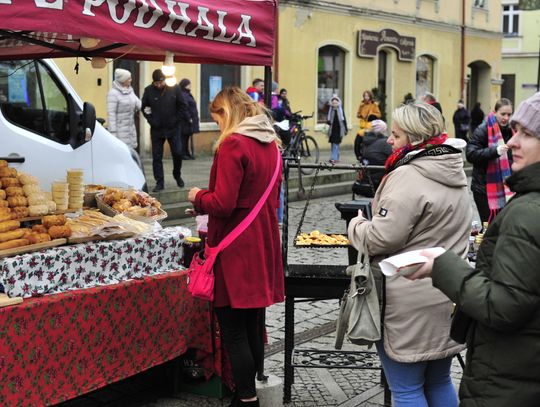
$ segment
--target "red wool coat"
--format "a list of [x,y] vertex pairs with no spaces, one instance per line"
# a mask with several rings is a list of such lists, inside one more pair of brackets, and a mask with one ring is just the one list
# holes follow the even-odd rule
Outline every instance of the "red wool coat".
[[[284,300],[284,276],[282,264],[281,247],[277,217],[281,176],[281,169],[278,178],[266,202],[257,216],[238,238],[219,254],[214,267],[215,277],[215,292],[214,307],[220,307],[229,305],[233,308],[256,308],[265,307]],[[197,193],[194,204],[197,211],[209,214],[207,245],[214,247],[237,225],[246,217],[265,191],[272,177],[276,163],[276,143],[264,143],[252,138],[235,133],[224,140],[215,156],[211,170],[208,190],[202,190]]]

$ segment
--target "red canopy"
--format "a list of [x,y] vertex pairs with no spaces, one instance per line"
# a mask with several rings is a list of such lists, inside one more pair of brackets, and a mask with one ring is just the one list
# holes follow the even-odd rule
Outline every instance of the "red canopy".
[[[274,32],[277,7],[277,0],[94,0],[2,0],[0,6],[0,60],[40,58],[67,57],[77,55],[89,57],[95,56],[147,60],[163,60],[167,50],[174,53],[176,62],[216,63],[271,66],[274,49]],[[80,41],[83,37],[100,39],[100,43],[92,48],[83,48]]]

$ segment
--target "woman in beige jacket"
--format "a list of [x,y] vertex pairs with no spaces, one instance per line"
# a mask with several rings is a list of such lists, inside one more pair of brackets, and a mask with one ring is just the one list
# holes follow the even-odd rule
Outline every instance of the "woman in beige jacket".
[[[370,222],[360,214],[350,222],[348,233],[352,243],[358,250],[364,237],[375,266],[383,258],[411,250],[439,246],[465,257],[468,249],[468,239],[472,214],[461,152],[465,145],[462,140],[448,139],[444,131],[443,118],[438,110],[424,102],[400,106],[393,113],[392,132],[388,141],[394,151],[386,163],[386,172],[372,203],[373,217]],[[382,294],[385,304],[383,322],[383,337],[377,348],[393,397],[395,406],[422,406],[457,407],[457,397],[450,378],[451,357],[464,348],[449,338],[452,304],[444,294],[432,287],[430,279],[412,282],[400,276],[386,278]]]

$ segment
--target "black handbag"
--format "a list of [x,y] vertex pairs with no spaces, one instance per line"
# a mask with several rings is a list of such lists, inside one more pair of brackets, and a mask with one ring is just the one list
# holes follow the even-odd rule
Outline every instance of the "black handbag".
[[450,337],[456,342],[462,344],[466,343],[468,333],[474,321],[474,319],[469,316],[460,309],[461,308],[456,307],[453,316],[450,331]]

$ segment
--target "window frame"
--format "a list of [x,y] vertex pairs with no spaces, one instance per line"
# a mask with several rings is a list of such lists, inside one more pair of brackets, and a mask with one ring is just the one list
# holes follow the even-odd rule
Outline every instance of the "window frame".
[[[327,103],[331,97],[325,98],[328,101],[322,102],[320,89],[331,89],[329,88],[320,88],[321,83],[320,76],[322,72],[333,72],[336,78],[333,81],[337,87],[332,87],[331,94],[337,94],[341,101],[343,107],[345,104],[345,96],[346,91],[345,87],[346,77],[346,62],[347,50],[341,46],[333,43],[321,45],[318,49],[317,54],[316,75],[317,79],[316,96],[317,105],[315,123],[318,124],[326,123],[327,119]],[[325,51],[327,50],[337,51],[332,55],[322,55],[322,57],[326,56],[330,56],[333,58],[332,63],[332,71],[319,71],[321,60],[321,51]],[[338,68],[336,71],[336,59],[341,58],[340,64],[341,72]],[[321,107],[319,105],[323,103]]]
[[[34,85],[38,93],[36,98],[41,106],[36,103],[36,113],[40,108],[44,122],[42,130],[26,126],[21,121],[16,121],[2,109],[2,115],[8,122],[16,126],[53,142],[63,145],[70,145],[74,148],[79,146],[73,146],[71,132],[70,113],[72,105],[69,94],[51,69],[46,64],[39,60],[21,60],[17,67],[15,71],[26,68],[28,66],[32,66],[34,70],[34,75],[36,83]],[[61,140],[53,136],[52,131],[51,119],[47,109],[47,100],[44,87],[43,73],[46,73],[58,90],[63,97],[66,103],[66,119],[68,128],[65,139]],[[24,70],[25,74],[28,71]]]
[[[424,53],[417,56],[415,62],[415,97],[418,98],[422,96],[427,92],[435,94],[435,85],[436,67],[437,59],[433,55]],[[418,81],[419,75],[419,71],[418,67],[419,65],[418,61],[423,57],[429,59],[431,63],[431,74],[430,85],[429,89],[423,90],[420,95],[419,93]]]
[[[514,37],[520,35],[520,29],[521,11],[519,8],[519,3],[514,3],[510,4],[502,4],[502,25],[501,29],[505,37]],[[517,18],[517,28],[514,32],[514,19]],[[504,30],[505,20],[508,22],[508,30],[506,31]],[[508,10],[505,10],[505,7],[508,7]]]
[[[230,83],[222,83],[221,89],[226,86],[237,86],[241,87],[242,73],[242,66],[236,65],[206,64],[200,64],[199,77],[200,77],[199,96],[199,112],[201,128],[205,128],[209,126],[217,128],[208,111],[208,116],[206,116],[206,111],[208,110],[208,106],[211,101],[209,95],[210,91],[208,81],[209,77],[215,75],[210,75],[206,76],[205,67],[212,66],[212,67],[229,68],[236,71],[231,75],[236,78]],[[206,102],[206,95],[208,92],[208,102]],[[207,91],[205,87],[208,87]]]

